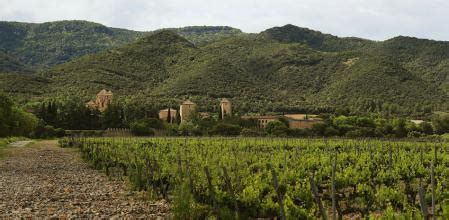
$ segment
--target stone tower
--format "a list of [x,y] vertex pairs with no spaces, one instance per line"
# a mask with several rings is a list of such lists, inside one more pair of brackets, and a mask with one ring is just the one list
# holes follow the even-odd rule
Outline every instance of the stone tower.
[[228,116],[232,115],[232,107],[231,103],[228,99],[224,98],[223,98],[220,103],[221,110],[221,114],[222,118],[226,118],[224,117]]
[[87,103],[86,102],[86,107],[87,107],[92,110],[98,110],[102,112],[106,110],[108,106],[112,101],[113,97],[113,93],[110,91],[103,89],[96,95],[96,99],[94,100],[92,100]]
[[113,94],[112,92],[107,90],[103,89],[96,95],[96,98],[95,103],[99,111],[100,110],[102,112],[107,109],[108,105],[112,102]]
[[192,111],[196,108],[196,104],[192,102],[187,100],[188,101],[184,101],[180,106],[180,115],[181,123],[182,123],[188,120]]

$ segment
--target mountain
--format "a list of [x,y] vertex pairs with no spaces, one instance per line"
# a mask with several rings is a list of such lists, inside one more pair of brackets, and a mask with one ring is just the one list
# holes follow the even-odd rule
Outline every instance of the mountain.
[[75,57],[78,57],[86,54],[95,53],[105,49],[121,45],[135,40],[143,36],[144,33],[120,29],[106,27],[100,24],[83,21],[60,21],[56,22],[50,22],[39,24],[8,22],[0,22],[0,49],[1,49],[16,57],[22,62],[27,65],[37,67],[44,67],[65,62]]
[[215,111],[214,107],[220,98],[225,97],[230,98],[238,112],[296,112],[300,111],[315,112],[339,109],[346,109],[354,113],[379,112],[388,114],[417,115],[427,114],[432,110],[448,110],[448,85],[449,43],[405,37],[399,37],[381,42],[352,38],[341,38],[302,28],[287,26],[267,30],[259,34],[247,34],[239,33],[209,41],[195,44],[171,30],[165,30],[154,32],[131,43],[107,49],[97,53],[86,55],[41,71],[37,74],[14,78],[12,74],[0,74],[0,79],[6,85],[20,83],[27,86],[6,88],[7,92],[22,98],[25,93],[38,90],[37,94],[28,95],[36,99],[77,96],[88,100],[98,91],[104,88],[112,90],[117,98],[124,102],[134,99],[139,103],[152,103],[161,107],[172,106],[188,98],[198,103],[202,110]]
[[0,51],[0,73],[4,73],[8,72],[13,73],[30,73],[32,72],[26,65],[22,63],[16,58],[9,55],[4,52]]
[[[57,64],[60,64],[81,56],[94,53],[124,45],[155,32],[141,32],[115,28],[111,28],[97,23],[76,20],[74,21],[62,21],[42,23],[41,24],[10,22],[0,22],[0,49],[15,57],[25,65],[35,68],[43,68]],[[241,34],[240,30],[228,27],[220,27],[199,26],[195,27],[173,28],[172,30],[185,37],[193,43],[199,43],[210,42],[225,37]]]
[[274,27],[266,30],[261,33],[261,37],[262,37],[284,43],[301,43],[306,44],[312,48],[322,51],[334,52],[336,51],[355,50],[362,49],[366,47],[372,46],[375,42],[368,40],[360,38],[350,37],[352,38],[341,38],[328,34],[324,34],[320,32],[288,24],[284,26],[280,27]]
[[97,88],[106,87],[116,92],[124,94],[131,94],[146,89],[152,89],[156,87],[168,77],[169,73],[167,69],[167,65],[172,65],[178,54],[184,53],[188,54],[190,51],[195,50],[195,46],[190,42],[171,31],[160,31],[148,37],[145,37],[135,42],[122,47],[113,49],[95,54],[87,55],[70,62],[56,66],[48,71],[43,72],[43,76],[51,80],[52,84],[51,88],[48,92],[59,92],[63,91],[70,94],[75,94],[81,91],[95,92]]
[[190,26],[186,27],[178,28],[173,28],[161,29],[164,30],[168,30],[172,31],[185,38],[191,42],[197,45],[205,44],[207,43],[216,41],[225,38],[238,35],[242,35],[244,34],[241,30],[234,28],[226,26]]

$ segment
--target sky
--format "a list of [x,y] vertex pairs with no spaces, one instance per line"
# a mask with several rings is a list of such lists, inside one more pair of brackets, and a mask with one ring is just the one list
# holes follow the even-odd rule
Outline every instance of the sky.
[[32,22],[37,23],[61,20],[87,20],[103,24],[107,26],[142,31],[148,31],[161,28],[190,26],[195,25],[220,25],[238,28],[245,32],[256,33],[275,26],[281,26],[288,24],[304,27],[343,37],[355,36],[375,40],[385,40],[399,35],[449,41],[449,0],[443,0],[220,0],[84,0],[0,0],[0,20],[8,21]]

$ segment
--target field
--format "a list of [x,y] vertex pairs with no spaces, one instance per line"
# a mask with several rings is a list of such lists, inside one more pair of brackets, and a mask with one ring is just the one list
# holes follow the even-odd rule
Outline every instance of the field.
[[223,219],[271,218],[292,219],[347,217],[383,217],[388,218],[401,217],[407,219],[437,216],[445,219],[449,219],[449,149],[445,143],[406,141],[331,139],[219,138],[87,138],[78,139],[68,138],[60,140],[61,147],[79,147],[84,158],[92,163],[97,169],[101,169],[111,176],[126,176],[135,190],[147,190],[150,196],[165,197],[170,201],[174,215],[181,219],[203,219],[209,216],[218,216]]

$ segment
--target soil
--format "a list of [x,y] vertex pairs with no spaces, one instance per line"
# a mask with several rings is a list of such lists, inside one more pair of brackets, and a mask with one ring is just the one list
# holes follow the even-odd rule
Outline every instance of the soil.
[[154,219],[168,218],[169,209],[168,205],[164,200],[150,201],[145,197],[145,193],[130,191],[126,181],[110,178],[100,171],[92,169],[90,165],[82,160],[77,149],[59,148],[56,141],[41,141],[33,143],[14,143],[7,150],[8,155],[0,160],[0,219],[9,218],[47,217],[52,218],[136,218]]

